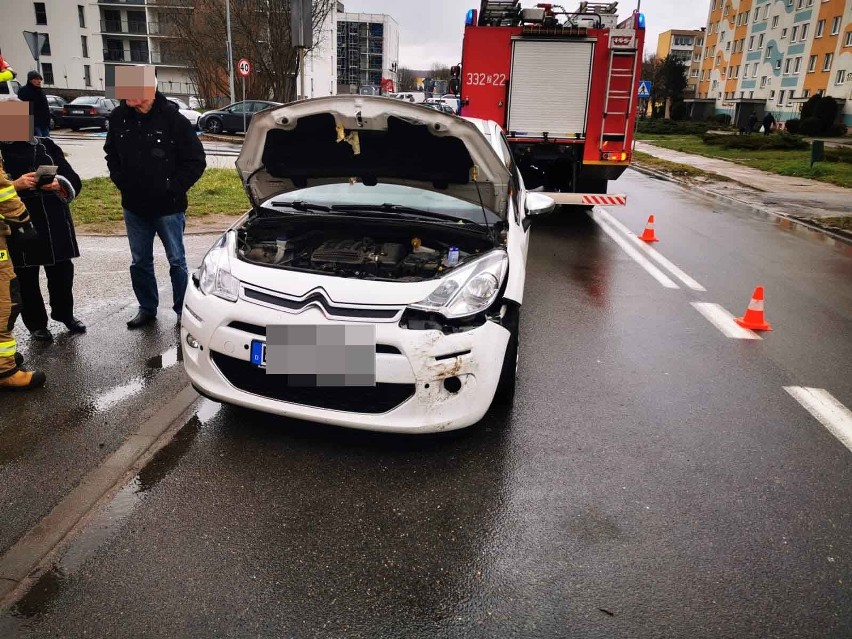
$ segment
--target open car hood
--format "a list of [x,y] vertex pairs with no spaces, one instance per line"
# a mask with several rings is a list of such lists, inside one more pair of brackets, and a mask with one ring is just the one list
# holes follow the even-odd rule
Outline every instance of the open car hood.
[[435,191],[486,207],[505,219],[510,181],[510,173],[475,124],[467,120],[403,101],[382,97],[354,95],[340,95],[300,101],[261,112],[253,117],[236,165],[254,207],[277,195],[312,186],[357,181],[369,186],[378,183],[391,183]]

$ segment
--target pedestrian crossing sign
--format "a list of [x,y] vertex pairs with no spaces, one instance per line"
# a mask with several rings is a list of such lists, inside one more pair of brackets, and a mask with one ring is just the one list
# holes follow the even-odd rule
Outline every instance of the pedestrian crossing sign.
[[651,92],[652,83],[649,81],[640,81],[638,93],[638,98],[650,98]]

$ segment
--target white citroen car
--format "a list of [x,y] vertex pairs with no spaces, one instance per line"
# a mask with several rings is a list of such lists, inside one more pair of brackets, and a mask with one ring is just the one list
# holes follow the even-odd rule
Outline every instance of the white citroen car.
[[189,284],[182,316],[181,334],[186,372],[199,393],[215,400],[297,419],[378,431],[420,433],[462,428],[480,421],[493,402],[512,399],[514,388],[530,222],[534,216],[553,210],[554,202],[542,194],[526,193],[501,129],[495,122],[459,118],[406,102],[368,96],[342,95],[296,102],[255,115],[236,164],[253,208],[215,242]]

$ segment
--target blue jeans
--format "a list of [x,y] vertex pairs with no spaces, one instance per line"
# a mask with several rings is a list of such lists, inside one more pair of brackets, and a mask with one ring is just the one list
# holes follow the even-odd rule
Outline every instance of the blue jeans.
[[170,267],[170,275],[173,292],[173,309],[179,315],[182,309],[185,292],[188,284],[188,272],[183,241],[183,235],[185,227],[185,212],[164,216],[143,217],[124,209],[124,217],[132,259],[130,270],[132,285],[141,311],[156,316],[159,302],[158,289],[154,268],[153,249],[155,235],[159,236],[164,246]]
[[34,126],[34,135],[37,137],[50,137],[50,130],[49,126],[42,127],[38,126]]

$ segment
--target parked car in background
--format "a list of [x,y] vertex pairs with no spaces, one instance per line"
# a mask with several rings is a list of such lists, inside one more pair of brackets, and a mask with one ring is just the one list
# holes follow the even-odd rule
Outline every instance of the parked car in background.
[[244,132],[250,123],[252,118],[255,114],[268,108],[282,106],[281,103],[269,101],[249,100],[235,103],[221,109],[205,112],[199,120],[198,126],[203,130],[213,133],[225,133]]
[[184,102],[178,98],[172,97],[167,97],[167,100],[178,108],[178,110],[190,123],[194,128],[198,128],[198,122],[201,117],[201,113],[192,109]]
[[421,104],[421,106],[439,111],[446,113],[455,115],[456,111],[450,106],[440,101],[427,100],[427,101]]
[[60,96],[47,94],[46,96],[48,103],[51,117],[50,122],[50,128],[53,129],[59,128],[63,126],[63,115],[64,109],[67,104],[66,100]]
[[534,217],[554,210],[554,200],[542,194],[526,192],[501,128],[495,122],[456,117],[404,101],[357,95],[337,95],[293,103],[257,114],[235,163],[253,207],[214,243],[187,288],[181,323],[184,365],[192,384],[201,394],[219,401],[289,417],[355,428],[405,433],[425,433],[466,427],[480,420],[493,403],[510,406],[514,391],[530,225]]
[[120,105],[120,101],[100,96],[82,96],[75,99],[64,107],[62,117],[63,125],[69,127],[73,132],[82,128],[97,127],[103,130],[108,130],[108,119],[113,110]]
[[388,96],[394,98],[414,103],[422,103],[426,100],[426,96],[424,92],[396,92],[394,93],[389,93]]
[[190,109],[197,110],[203,107],[202,103],[200,99],[194,96],[190,96],[189,99],[188,105]]

